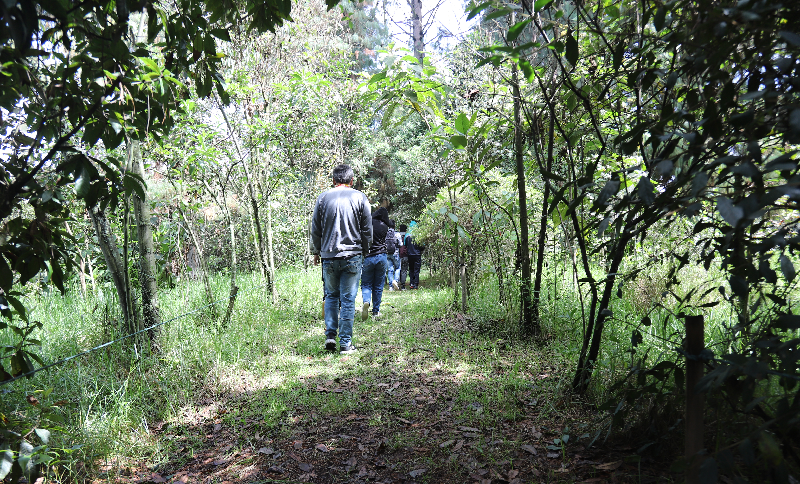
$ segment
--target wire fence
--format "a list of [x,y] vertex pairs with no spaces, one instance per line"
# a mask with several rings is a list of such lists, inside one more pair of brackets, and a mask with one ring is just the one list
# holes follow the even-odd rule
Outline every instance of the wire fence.
[[[62,365],[74,359],[78,358],[133,337],[152,330],[201,311],[222,302],[231,300],[231,296],[226,296],[210,303],[181,314],[177,316],[150,326],[108,342],[96,346],[84,351],[61,359],[12,378],[0,382],[0,386],[6,385],[23,378],[28,378],[39,372],[58,366]],[[265,282],[242,291],[242,294],[258,289],[266,287],[270,282]],[[276,280],[272,284],[276,284],[290,278],[296,277],[296,274],[288,274]]]

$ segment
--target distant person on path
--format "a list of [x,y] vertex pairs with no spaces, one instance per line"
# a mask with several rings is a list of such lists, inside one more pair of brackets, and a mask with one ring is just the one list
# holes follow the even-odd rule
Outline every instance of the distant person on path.
[[406,290],[406,282],[409,265],[407,250],[404,242],[407,229],[407,227],[404,223],[398,226],[399,232],[399,236],[400,244],[398,250],[398,254],[400,258],[400,267],[398,276],[399,278],[399,285],[401,290]]
[[386,239],[387,265],[387,274],[390,287],[389,291],[399,290],[399,286],[397,280],[398,277],[396,272],[400,267],[400,260],[398,252],[398,237],[395,231],[395,220],[389,219],[388,228]]
[[361,284],[363,304],[362,309],[362,320],[366,320],[369,316],[370,306],[372,306],[372,314],[374,318],[380,317],[380,306],[387,267],[386,238],[389,228],[387,224],[389,221],[387,209],[381,206],[372,216],[373,241],[368,254],[364,259]]
[[339,164],[333,169],[332,176],[334,187],[322,193],[316,200],[312,217],[310,236],[310,248],[316,265],[322,259],[325,299],[324,316],[326,328],[325,350],[332,351],[336,349],[336,338],[338,330],[340,353],[349,354],[356,350],[352,343],[352,333],[355,314],[355,302],[364,254],[368,253],[373,237],[371,217],[371,208],[367,198],[363,193],[352,188],[354,175],[351,167],[345,164]]
[[413,220],[409,225],[407,234],[406,234],[404,242],[407,251],[409,264],[410,278],[409,285],[410,289],[419,289],[419,276],[421,268],[421,260],[422,254],[425,248],[415,243],[413,236],[414,229],[418,224]]

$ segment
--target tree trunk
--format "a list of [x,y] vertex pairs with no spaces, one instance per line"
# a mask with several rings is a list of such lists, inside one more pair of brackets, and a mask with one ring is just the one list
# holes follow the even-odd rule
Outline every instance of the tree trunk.
[[[229,211],[226,211],[228,220],[231,240],[231,255],[230,278],[230,293],[228,306],[222,324],[223,328],[229,324],[239,288],[236,285],[236,279],[237,265],[236,252],[235,229],[233,222],[233,219]],[[224,202],[224,195],[223,197],[223,204]]]
[[[129,268],[129,253],[128,255],[130,240],[130,201],[128,195],[124,194],[123,227],[123,278],[125,289],[127,312],[129,318],[126,322],[126,328],[127,334],[131,334],[139,329],[137,312],[134,308],[134,301],[131,288]],[[128,160],[128,166],[125,170],[129,169],[130,160]]]
[[[134,212],[137,228],[137,232],[140,260],[140,280],[142,299],[142,309],[145,327],[161,324],[158,293],[157,268],[156,270],[153,238],[150,220],[151,216],[148,198],[142,199],[134,193],[133,198]],[[144,171],[140,141],[131,140],[128,145],[130,164],[132,173],[144,178]],[[151,346],[156,344],[156,339],[161,329],[154,328],[148,331],[148,335]],[[145,196],[147,197],[145,184]]]
[[[532,314],[537,326],[541,326],[540,310],[543,263],[545,255],[545,247],[547,231],[547,225],[550,191],[550,182],[545,180],[540,220],[540,231],[538,235],[536,269],[533,296],[532,309]],[[555,113],[551,102],[550,107],[550,121],[548,137],[548,145],[547,164],[546,169],[548,173],[552,172],[553,160],[554,126],[555,121],[554,118]]]
[[269,263],[268,273],[269,275],[269,285],[271,289],[272,300],[273,304],[276,304],[278,300],[277,287],[275,281],[275,268],[273,244],[272,208],[270,197],[267,197],[267,236]]
[[421,0],[408,0],[412,13],[412,35],[414,54],[421,66],[423,64],[424,54],[424,32],[422,22],[422,7]]
[[259,209],[255,191],[253,186],[253,182],[247,162],[242,162],[247,180],[247,188],[251,206],[252,220],[256,229],[258,254],[260,269],[262,276],[266,276],[268,271],[264,239],[260,221]]
[[126,330],[130,329],[130,321],[132,320],[128,303],[129,299],[125,282],[124,271],[124,265],[120,257],[119,249],[114,241],[110,225],[103,211],[97,206],[93,207],[87,207],[92,221],[101,251],[106,262],[106,266],[114,284],[117,292],[119,305],[122,312],[124,328]]
[[520,237],[517,255],[521,274],[520,293],[522,324],[523,333],[532,337],[538,336],[541,332],[539,323],[533,316],[531,296],[531,271],[529,251],[528,217],[524,159],[523,154],[524,149],[522,136],[521,113],[521,99],[518,76],[518,69],[516,64],[512,62],[512,85],[514,116],[514,147],[520,214]]

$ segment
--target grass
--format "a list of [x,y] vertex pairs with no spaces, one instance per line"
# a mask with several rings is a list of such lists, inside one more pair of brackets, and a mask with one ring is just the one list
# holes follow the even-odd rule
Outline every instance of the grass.
[[[161,329],[161,353],[146,356],[130,345],[113,345],[4,388],[14,398],[4,398],[5,413],[33,415],[23,396],[40,389],[54,389],[44,404],[66,399],[64,430],[54,434],[53,446],[83,445],[71,462],[76,477],[97,476],[110,480],[142,469],[175,472],[212,450],[223,457],[237,455],[240,461],[263,469],[266,462],[260,448],[298,440],[335,447],[351,445],[340,436],[356,432],[368,454],[384,446],[378,455],[398,454],[395,468],[374,467],[374,472],[406,473],[424,465],[430,483],[448,475],[465,477],[465,465],[508,471],[519,461],[520,444],[526,437],[512,423],[531,419],[531,412],[555,429],[580,414],[562,398],[569,363],[560,353],[508,339],[509,335],[475,333],[475,318],[444,312],[452,296],[429,280],[428,290],[384,293],[383,320],[355,323],[354,342],[363,348],[355,355],[328,354],[322,349],[323,325],[318,316],[321,287],[317,271],[291,271],[280,274],[280,303],[273,307],[258,286],[258,276],[242,275],[239,281],[241,288],[230,326],[221,329],[204,311],[170,322]],[[33,317],[43,322],[41,354],[46,362],[83,351],[117,336],[113,293],[107,288],[86,301],[74,290],[63,297],[53,293],[30,293],[25,303],[34,308]],[[161,292],[162,317],[166,320],[206,303],[201,286],[192,282]],[[215,294],[226,295],[228,281],[222,276],[213,278]],[[539,463],[527,463],[530,473]]]
[[[24,401],[27,394],[53,388],[43,405],[65,400],[63,430],[54,434],[52,445],[67,448],[79,443],[66,469],[78,478],[122,479],[154,472],[173,477],[185,472],[250,483],[269,478],[336,482],[353,473],[394,478],[425,468],[415,479],[425,482],[457,482],[499,474],[509,481],[549,479],[561,483],[611,472],[578,465],[594,452],[585,448],[590,425],[597,417],[585,403],[572,398],[569,388],[581,341],[581,310],[569,273],[552,261],[544,285],[543,312],[547,344],[532,344],[518,339],[513,309],[501,306],[491,277],[474,282],[468,315],[449,310],[453,294],[436,279],[424,281],[422,291],[384,292],[383,320],[355,323],[354,341],[361,349],[356,355],[342,356],[323,351],[323,324],[318,318],[321,289],[318,270],[291,270],[279,274],[279,303],[273,306],[260,287],[259,276],[244,273],[238,280],[241,289],[229,327],[221,328],[207,310],[168,323],[162,328],[159,354],[144,354],[132,345],[113,345],[26,380],[4,386],[3,413],[35,417],[36,410]],[[65,295],[31,290],[25,301],[33,317],[43,322],[41,354],[46,362],[81,352],[118,336],[115,295],[107,286],[85,301],[76,290]],[[615,320],[608,324],[595,387],[596,401],[604,397],[603,386],[626,372],[630,364],[630,331],[643,315],[635,287],[614,302]],[[168,320],[207,303],[200,283],[186,281],[160,294],[163,320]],[[674,357],[674,347],[666,343],[679,329],[675,320],[651,314],[658,323],[644,329],[645,344],[654,359]],[[229,283],[223,275],[212,278],[215,295],[226,297]],[[709,323],[711,339],[721,333],[722,321],[712,316]],[[638,475],[639,467],[626,465],[612,471]],[[359,465],[344,465],[338,456],[351,456]],[[553,443],[565,434],[571,436],[567,446]],[[299,463],[314,463],[316,471],[303,471]],[[0,333],[0,343],[13,341],[8,334]],[[616,454],[606,449],[601,461]],[[331,452],[313,450],[321,444]]]

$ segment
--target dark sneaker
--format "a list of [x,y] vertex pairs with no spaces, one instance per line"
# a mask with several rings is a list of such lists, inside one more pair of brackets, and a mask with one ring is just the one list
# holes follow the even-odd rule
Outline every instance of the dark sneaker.
[[328,351],[335,351],[336,347],[337,344],[335,339],[331,339],[329,338],[325,340],[325,349]]
[[373,319],[376,320],[380,319],[382,317],[382,313],[380,312],[376,312],[378,313],[373,313],[372,316]]
[[350,343],[349,343],[345,346],[341,346],[340,349],[340,354],[351,354],[357,351],[356,347]]
[[370,312],[370,303],[368,302],[364,302],[362,308],[362,309],[361,315],[362,321],[366,321],[368,319]]

